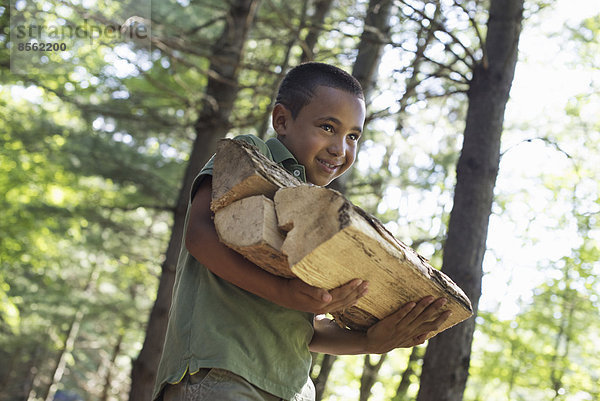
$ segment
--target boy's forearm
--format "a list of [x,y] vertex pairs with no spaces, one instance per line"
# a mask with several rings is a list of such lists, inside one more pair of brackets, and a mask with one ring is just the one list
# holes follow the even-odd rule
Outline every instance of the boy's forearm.
[[366,293],[367,285],[363,280],[354,280],[336,289],[329,291],[309,285],[297,278],[291,279],[285,278],[269,273],[246,259],[241,255],[220,242],[212,217],[212,213],[210,209],[212,182],[212,178],[205,178],[198,189],[191,205],[188,225],[185,237],[185,245],[190,254],[217,276],[243,289],[286,308],[319,314],[337,310],[341,310],[351,306],[362,296]]
[[185,241],[186,246],[191,255],[215,274],[237,286],[273,302],[277,302],[280,293],[280,289],[286,279],[274,275],[260,268],[220,242],[213,222],[209,207],[211,198],[211,179],[207,177],[198,190],[192,204],[192,209],[190,217],[190,223],[187,230]]
[[323,316],[317,316],[314,321],[314,334],[309,347],[309,351],[335,355],[353,355],[370,353],[368,348],[367,337],[365,333],[344,329],[339,326],[334,321]]

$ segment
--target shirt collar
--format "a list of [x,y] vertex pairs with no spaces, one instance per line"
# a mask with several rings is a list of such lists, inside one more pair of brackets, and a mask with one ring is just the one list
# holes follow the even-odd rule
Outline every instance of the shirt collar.
[[284,144],[280,142],[277,138],[272,138],[266,141],[266,143],[270,150],[274,161],[274,162],[281,165],[294,176],[304,182],[306,182],[305,169],[303,165],[299,164],[293,154],[286,148]]

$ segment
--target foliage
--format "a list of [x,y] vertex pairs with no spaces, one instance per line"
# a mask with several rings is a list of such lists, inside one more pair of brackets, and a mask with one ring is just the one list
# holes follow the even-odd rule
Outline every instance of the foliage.
[[[170,230],[172,211],[191,147],[198,110],[207,100],[202,95],[209,71],[211,49],[225,22],[225,1],[152,1],[152,30],[156,40],[151,51],[129,45],[81,48],[76,56],[62,61],[60,74],[48,74],[43,71],[22,75],[9,72],[8,34],[0,34],[0,194],[0,400],[44,398],[60,359],[67,361],[60,388],[91,400],[127,398],[130,363],[140,348]],[[597,357],[600,346],[598,311],[599,207],[598,168],[594,161],[600,147],[599,92],[596,81],[587,90],[568,100],[562,121],[515,122],[507,127],[504,163],[508,163],[515,148],[538,145],[562,163],[560,172],[525,171],[526,181],[501,174],[492,222],[501,220],[512,226],[517,247],[533,249],[544,240],[539,232],[547,232],[559,239],[574,238],[563,251],[529,266],[541,279],[531,296],[520,299],[517,311],[508,318],[491,306],[480,313],[466,400],[597,399],[600,395]],[[487,3],[470,1],[440,2],[438,11],[432,2],[394,1],[391,33],[369,107],[370,118],[357,163],[350,198],[382,219],[394,233],[438,265],[448,218],[465,115],[465,95],[473,63],[481,58],[480,41],[485,32],[474,29],[485,25]],[[256,24],[248,39],[230,133],[267,133],[269,106],[283,72],[300,59],[302,41],[310,28],[314,2],[269,0],[261,3]],[[325,19],[316,50],[317,61],[334,62],[351,70],[368,2],[337,0]],[[581,26],[570,26],[564,46],[575,64],[598,68],[599,18],[588,17]],[[363,357],[339,357],[325,399],[357,399]],[[383,365],[371,399],[391,400],[408,365],[409,351],[393,351]],[[509,251],[492,247],[485,262],[488,273],[509,267]],[[546,4],[530,1],[527,15],[532,22]],[[0,10],[0,26],[8,26],[8,5]],[[66,345],[75,323],[79,326],[72,349]],[[418,386],[413,380],[407,395],[414,398]],[[74,11],[70,17],[75,24],[84,17]],[[502,182],[512,180],[512,189]]]
[[[164,157],[157,150],[123,143],[83,119],[77,109],[60,101],[54,94],[16,84],[3,87],[0,93],[0,109],[2,129],[0,158],[2,203],[0,263],[3,302],[0,336],[3,363],[0,374],[7,387],[3,397],[15,396],[25,389],[32,390],[20,396],[42,396],[62,351],[71,325],[79,311],[82,316],[79,344],[67,356],[67,367],[78,366],[63,384],[69,388],[81,388],[92,394],[99,392],[98,383],[103,377],[95,375],[90,382],[85,378],[93,372],[104,374],[111,369],[109,352],[115,345],[115,333],[123,332],[120,358],[113,362],[123,365],[123,357],[134,357],[143,339],[144,316],[138,310],[148,310],[154,296],[157,268],[162,257],[161,250],[168,234],[169,216],[162,211],[172,202],[173,193],[165,190],[179,172],[178,163]],[[127,372],[122,369],[115,391],[126,392]],[[164,202],[159,210],[145,203]]]

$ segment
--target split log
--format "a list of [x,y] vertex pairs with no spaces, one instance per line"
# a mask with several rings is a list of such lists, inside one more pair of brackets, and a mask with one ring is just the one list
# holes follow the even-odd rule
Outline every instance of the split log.
[[259,152],[256,147],[240,140],[233,140],[225,139],[218,142],[213,168],[212,195],[211,210],[215,212],[237,200],[256,195],[264,195],[271,199],[278,188],[300,185],[302,182],[290,174],[284,169]]
[[280,250],[285,237],[283,232],[279,230],[273,201],[262,195],[258,195],[239,200],[220,209],[215,215],[214,221],[221,242],[240,253],[255,264],[274,274],[290,278],[295,277],[290,268],[287,258]]
[[309,284],[326,289],[333,289],[356,278],[369,281],[369,291],[354,307],[333,315],[339,324],[355,330],[364,330],[408,302],[416,301],[428,295],[447,298],[448,302],[442,310],[452,310],[452,315],[437,332],[430,333],[430,337],[472,316],[471,303],[462,290],[444,274],[430,266],[428,262],[413,250],[395,238],[380,221],[352,204],[339,192],[317,186],[302,184],[285,170],[260,154],[254,147],[238,141],[224,140],[219,146],[215,159],[212,208],[215,212],[215,225],[221,241],[266,270],[285,277],[298,277]]
[[352,204],[339,192],[325,188],[305,185],[292,188],[284,188],[277,191],[274,198],[279,226],[288,232],[281,247],[281,252],[286,255],[292,272],[308,284],[328,289],[336,288],[356,278],[369,281],[369,291],[355,306],[335,316],[338,321],[353,329],[364,330],[410,301],[416,301],[428,295],[447,298],[448,302],[442,310],[452,310],[452,315],[437,332],[442,331],[472,316],[471,303],[462,290],[445,275],[431,266],[426,259],[398,240],[375,218]]

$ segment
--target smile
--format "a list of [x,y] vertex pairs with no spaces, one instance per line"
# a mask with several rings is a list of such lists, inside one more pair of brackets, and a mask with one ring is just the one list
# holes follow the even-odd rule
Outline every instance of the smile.
[[341,166],[343,164],[333,164],[325,161],[321,159],[317,159],[318,162],[329,170],[334,170]]

